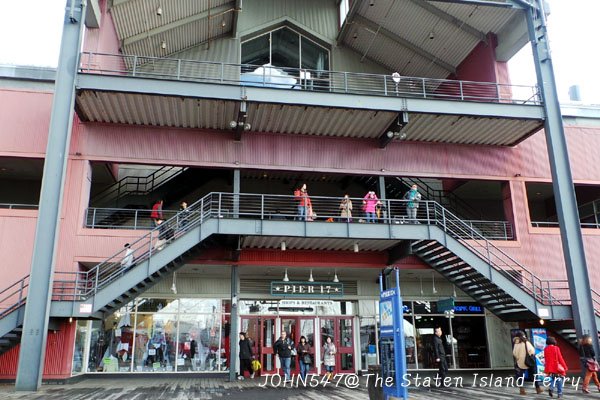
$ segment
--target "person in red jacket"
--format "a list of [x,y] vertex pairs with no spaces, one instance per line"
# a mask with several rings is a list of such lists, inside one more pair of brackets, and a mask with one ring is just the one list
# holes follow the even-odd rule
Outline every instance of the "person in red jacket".
[[294,191],[294,197],[298,204],[298,220],[309,220],[312,215],[312,206],[310,198],[307,192],[307,187],[305,183],[302,186]]
[[162,211],[163,203],[163,199],[158,199],[154,205],[153,205],[150,217],[151,217],[153,223],[153,227],[159,226],[158,225],[157,220],[163,220],[163,209]]
[[563,358],[560,348],[556,345],[557,343],[555,337],[549,336],[546,341],[546,346],[544,350],[545,366],[545,374],[551,378],[551,382],[549,392],[550,397],[552,397],[555,389],[558,398],[562,398],[564,376],[566,375],[567,369],[566,363]]

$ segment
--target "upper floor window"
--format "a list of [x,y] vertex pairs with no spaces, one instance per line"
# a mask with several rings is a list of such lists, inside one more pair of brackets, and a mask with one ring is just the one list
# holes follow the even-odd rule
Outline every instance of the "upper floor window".
[[262,65],[269,64],[275,67],[288,68],[298,68],[316,70],[329,70],[329,50],[303,35],[287,27],[283,27],[243,42],[241,46],[241,64]]

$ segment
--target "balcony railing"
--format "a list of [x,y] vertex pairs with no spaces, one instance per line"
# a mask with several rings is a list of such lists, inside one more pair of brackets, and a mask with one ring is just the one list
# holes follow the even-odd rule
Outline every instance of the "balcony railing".
[[181,59],[83,52],[79,72],[84,73],[182,81],[211,83],[323,92],[394,97],[412,97],[419,98],[537,105],[541,104],[538,88],[534,86],[514,85],[495,83],[452,80],[402,76],[395,79],[390,75],[329,71],[255,65],[200,61]]
[[12,209],[33,210],[37,210],[39,205],[35,204],[28,204],[8,203],[0,203],[0,209]]
[[[153,225],[150,216],[151,210],[139,210],[112,208],[88,208],[86,215],[86,228],[99,229],[153,229]],[[313,221],[324,221],[356,223],[367,223],[367,215],[362,209],[362,198],[350,198],[353,205],[352,218],[343,218],[341,214],[342,198],[330,197],[312,196],[314,217],[309,218]],[[247,202],[239,205],[240,209],[236,214],[242,218],[253,217],[263,219],[293,220],[298,218],[296,202],[293,196],[264,196],[269,199],[263,206],[261,211],[252,210]],[[475,239],[480,235],[489,240],[514,240],[512,225],[506,221],[465,220],[464,223],[472,229],[460,235],[462,239]],[[376,207],[375,222],[382,223],[402,224],[410,222],[406,212],[406,205],[409,201],[401,200],[381,201],[381,204]],[[163,210],[164,218],[175,218],[177,226],[181,217],[177,211]],[[220,210],[221,217],[231,217],[234,211],[232,204]],[[417,211],[417,219],[427,224],[427,212],[424,208]]]

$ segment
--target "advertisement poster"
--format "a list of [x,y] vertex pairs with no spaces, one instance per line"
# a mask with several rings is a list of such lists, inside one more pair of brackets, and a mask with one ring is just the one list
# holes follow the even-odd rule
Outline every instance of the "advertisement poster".
[[545,362],[544,361],[544,349],[546,345],[547,336],[547,332],[545,328],[534,328],[530,330],[531,332],[530,339],[535,349],[536,369],[536,374],[542,374],[544,371]]

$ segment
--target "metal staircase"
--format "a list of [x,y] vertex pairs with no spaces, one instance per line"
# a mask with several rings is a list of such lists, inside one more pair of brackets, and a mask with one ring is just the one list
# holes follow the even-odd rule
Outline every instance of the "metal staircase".
[[[118,309],[197,255],[209,241],[220,235],[235,236],[254,236],[348,239],[351,243],[361,239],[388,241],[390,249],[403,241],[411,241],[413,253],[420,257],[449,280],[504,320],[537,320],[541,310],[545,311],[549,321],[571,320],[572,316],[568,289],[564,281],[544,281],[540,279],[445,208],[433,201],[423,201],[419,210],[417,223],[403,225],[391,216],[405,208],[405,200],[384,200],[390,215],[379,223],[369,224],[347,221],[325,222],[325,217],[339,215],[339,198],[312,197],[313,204],[319,204],[319,216],[322,220],[312,222],[296,220],[294,197],[253,194],[210,193],[181,212],[166,221],[164,226],[153,229],[132,244],[134,263],[128,267],[121,266],[124,250],[114,254],[88,271],[55,273],[50,314],[51,317],[102,318]],[[0,319],[1,353],[18,342],[28,284],[27,276],[1,292],[0,304],[5,306]],[[596,295],[596,305],[600,306],[600,296]]]

